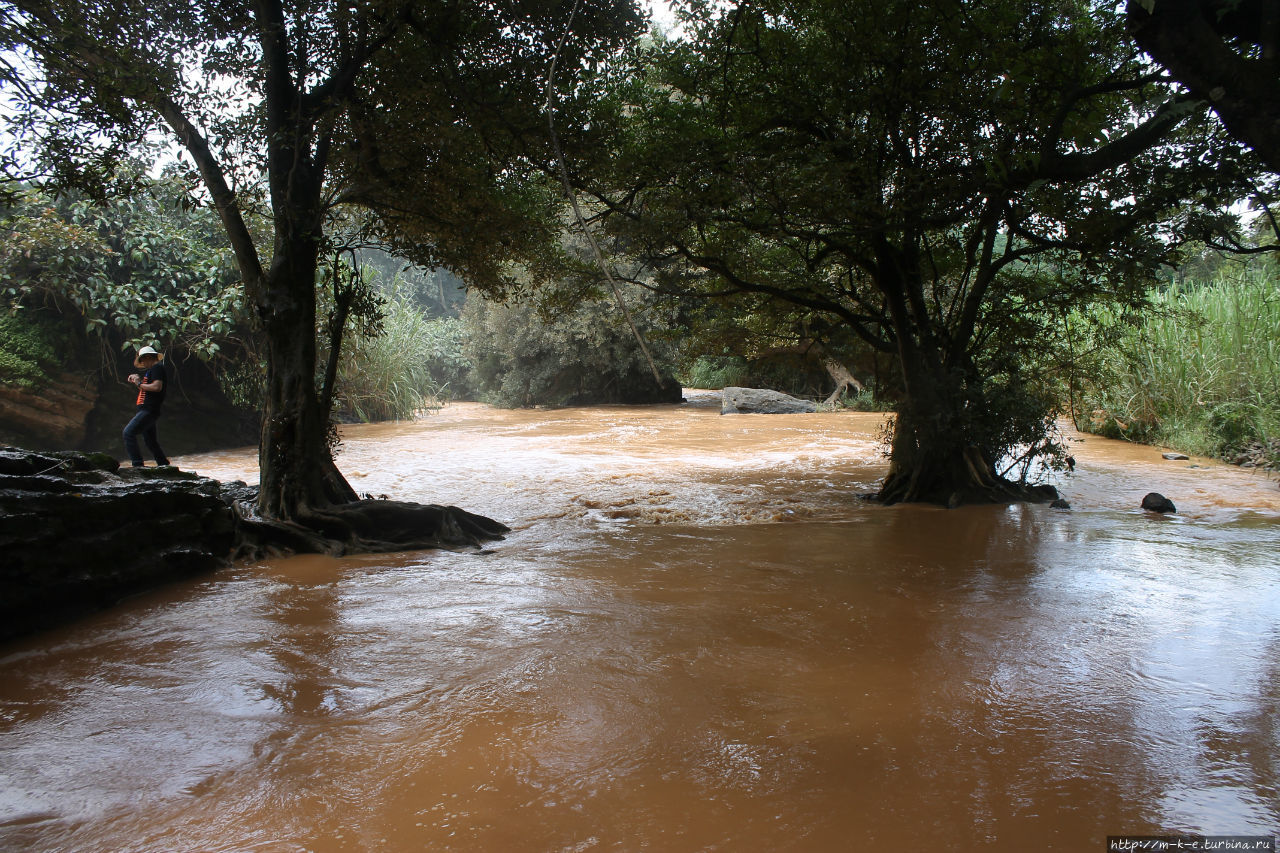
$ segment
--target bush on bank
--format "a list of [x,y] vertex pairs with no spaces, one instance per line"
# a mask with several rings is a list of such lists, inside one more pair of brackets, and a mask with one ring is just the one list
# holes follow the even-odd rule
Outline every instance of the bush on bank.
[[403,294],[394,291],[387,300],[379,334],[351,334],[344,348],[338,374],[338,409],[345,418],[366,421],[408,419],[423,411],[439,408],[444,399],[468,397],[470,364],[462,353],[462,324],[458,318],[430,318],[419,309]]
[[64,363],[73,344],[66,328],[56,317],[36,310],[9,311],[0,308],[0,384],[29,390],[35,387]]

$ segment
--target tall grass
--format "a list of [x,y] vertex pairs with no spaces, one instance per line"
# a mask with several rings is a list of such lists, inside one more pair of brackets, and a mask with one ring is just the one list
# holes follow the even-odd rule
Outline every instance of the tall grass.
[[1184,282],[1155,295],[1145,319],[1103,354],[1102,371],[1085,398],[1092,408],[1092,425],[1098,432],[1173,446],[1190,453],[1231,457],[1256,443],[1265,444],[1280,437],[1280,285],[1268,266],[1256,264],[1222,270],[1208,282]]
[[680,379],[683,385],[687,387],[703,389],[721,389],[726,387],[746,385],[750,383],[750,371],[746,359],[739,356],[713,356],[701,355],[687,367]]
[[440,406],[470,367],[461,360],[461,323],[455,318],[428,318],[403,294],[395,291],[388,299],[381,333],[375,336],[351,335],[345,344],[337,381],[337,407],[342,414],[366,421],[407,419]]

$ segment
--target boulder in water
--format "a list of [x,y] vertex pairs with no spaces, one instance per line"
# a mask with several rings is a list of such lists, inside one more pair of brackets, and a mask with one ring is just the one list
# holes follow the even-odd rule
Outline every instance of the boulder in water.
[[1144,496],[1141,503],[1141,508],[1150,512],[1163,513],[1177,513],[1176,508],[1172,501],[1158,493],[1152,492]]
[[722,390],[721,414],[781,414],[812,413],[817,411],[817,405],[811,401],[799,399],[777,391],[736,387],[728,387]]

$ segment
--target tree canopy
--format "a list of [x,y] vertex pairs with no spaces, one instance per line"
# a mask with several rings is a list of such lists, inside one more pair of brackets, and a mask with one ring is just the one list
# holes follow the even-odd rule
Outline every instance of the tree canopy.
[[[177,141],[191,181],[216,207],[266,344],[268,368],[266,409],[260,451],[262,511],[278,518],[303,518],[314,508],[355,499],[333,463],[325,441],[327,415],[316,379],[315,296],[318,260],[329,246],[328,222],[335,211],[356,207],[366,212],[363,237],[427,267],[446,266],[484,290],[501,291],[548,272],[554,259],[555,200],[542,183],[536,164],[546,161],[542,81],[569,16],[570,4],[553,0],[500,0],[484,3],[401,0],[237,0],[195,5],[185,0],[4,0],[0,5],[0,76],[10,115],[9,171],[102,193],[109,189],[121,156],[160,132]],[[563,67],[591,67],[638,31],[642,18],[627,0],[583,4],[560,58]],[[254,237],[245,219],[251,205],[263,205],[275,229],[269,246]]]
[[1019,446],[1047,450],[1052,401],[1038,391],[1028,356],[1063,309],[1098,298],[1135,300],[1200,210],[1216,210],[1248,191],[1249,167],[1201,109],[1146,60],[1126,33],[1123,12],[1112,4],[1031,0],[911,2],[904,0],[763,0],[729,6],[688,2],[681,11],[688,37],[636,53],[634,66],[597,81],[617,142],[602,153],[612,167],[609,183],[587,181],[621,237],[660,268],[659,287],[671,292],[723,298],[755,293],[837,319],[868,345],[897,359],[905,385],[883,500],[977,500],[1010,494],[993,466]]
[[244,295],[218,220],[210,209],[186,205],[187,189],[174,179],[156,181],[145,191],[99,204],[78,195],[53,196],[33,190],[16,199],[0,223],[0,299],[14,305],[48,305],[76,318],[86,331],[103,341],[117,341],[132,349],[152,344],[167,352],[176,347],[207,360],[217,358],[226,347],[239,348],[245,344]]

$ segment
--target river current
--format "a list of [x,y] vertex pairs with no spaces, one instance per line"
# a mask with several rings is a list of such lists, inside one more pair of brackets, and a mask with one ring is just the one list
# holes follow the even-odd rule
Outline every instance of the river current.
[[[1275,479],[1204,460],[1167,461],[1154,449],[1071,435],[1076,472],[1057,481],[1073,508],[880,506],[860,499],[884,474],[875,414],[727,416],[701,405],[513,411],[459,403],[420,421],[345,428],[339,464],[360,493],[461,506],[508,523],[513,533],[481,552],[430,551],[349,558],[297,557],[236,566],[147,594],[77,623],[0,646],[0,849],[51,851],[1104,851],[1107,835],[1267,835],[1280,827],[1280,496]],[[175,459],[181,467],[224,479],[256,479],[255,453],[249,449]],[[1137,509],[1148,490],[1171,497],[1179,514],[1159,517]]]

